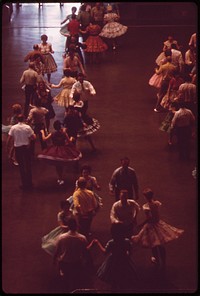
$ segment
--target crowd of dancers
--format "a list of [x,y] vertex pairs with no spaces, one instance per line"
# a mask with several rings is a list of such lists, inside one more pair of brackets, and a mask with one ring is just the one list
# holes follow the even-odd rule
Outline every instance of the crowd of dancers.
[[[95,88],[86,77],[85,63],[97,63],[101,61],[101,54],[109,49],[116,50],[117,45],[116,38],[126,33],[127,27],[119,23],[120,15],[116,4],[105,4],[97,2],[92,8],[90,3],[82,3],[78,13],[76,7],[72,7],[72,13],[61,22],[62,26],[60,32],[66,39],[65,51],[63,55],[63,76],[59,83],[55,84],[51,82],[51,74],[57,71],[57,64],[53,56],[54,50],[45,33],[41,37],[41,43],[33,45],[33,50],[25,56],[24,62],[29,62],[29,68],[23,72],[20,81],[25,94],[25,104],[23,109],[19,103],[12,105],[13,112],[9,126],[3,125],[1,130],[8,135],[7,144],[8,158],[19,167],[23,190],[31,190],[32,184],[31,162],[35,154],[35,140],[39,137],[41,149],[37,158],[55,166],[58,178],[57,182],[59,187],[64,184],[64,166],[70,162],[76,163],[83,157],[81,151],[77,147],[77,141],[79,137],[85,138],[91,146],[92,151],[96,151],[91,135],[100,128],[99,121],[88,114],[88,98],[97,94]],[[113,291],[120,291],[139,283],[140,277],[131,256],[132,246],[137,244],[152,249],[151,261],[163,276],[166,268],[166,252],[164,244],[180,237],[184,231],[168,224],[160,219],[159,210],[162,202],[154,198],[154,193],[151,188],[144,188],[143,194],[147,202],[141,206],[137,201],[139,197],[137,175],[134,169],[130,167],[130,159],[124,156],[121,160],[121,166],[114,171],[111,177],[109,185],[110,193],[115,195],[115,200],[110,212],[110,224],[112,237],[104,247],[91,231],[91,226],[93,219],[103,207],[103,200],[96,191],[100,191],[101,187],[96,178],[91,173],[91,167],[85,164],[81,169],[81,174],[74,185],[74,193],[60,203],[60,210],[57,216],[58,226],[42,238],[42,248],[52,256],[60,275],[68,285],[70,291],[81,285],[81,280],[85,279],[85,274],[90,274],[91,270],[102,280],[110,284]],[[163,51],[156,60],[157,67],[148,84],[158,89],[157,102],[154,111],[159,112],[167,111],[168,113],[160,129],[169,132],[169,145],[174,145],[174,135],[177,139],[181,159],[189,159],[190,153],[190,143],[196,115],[196,34],[193,34],[189,43],[189,48],[183,59],[178,42],[170,36],[164,44]],[[89,251],[96,245],[107,257],[96,272],[92,267],[92,257]],[[65,108],[65,114],[63,120],[54,120],[56,115],[52,106],[53,102]],[[143,211],[146,217],[144,222],[138,225],[137,216]],[[51,89],[63,88],[52,98]],[[54,119],[52,131],[50,121]]]
[[172,147],[177,143],[180,160],[189,160],[191,152],[191,140],[195,135],[195,122],[197,114],[197,93],[196,89],[197,61],[197,48],[196,33],[193,33],[189,41],[187,50],[183,52],[182,46],[178,44],[177,40],[174,40],[173,36],[168,36],[168,39],[163,44],[163,49],[155,61],[156,65],[155,72],[149,81],[149,84],[157,89],[157,99],[154,111],[157,112],[165,112],[167,113],[159,129],[169,133],[168,144]]

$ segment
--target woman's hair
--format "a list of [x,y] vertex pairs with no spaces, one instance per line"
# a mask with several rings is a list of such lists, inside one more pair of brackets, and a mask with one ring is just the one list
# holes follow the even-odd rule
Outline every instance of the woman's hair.
[[22,112],[22,106],[19,104],[14,104],[13,106],[12,104],[12,109],[14,114],[21,114]]
[[44,39],[46,39],[47,41],[48,37],[46,34],[42,34],[44,35],[41,35],[41,40]]
[[143,194],[146,198],[148,200],[152,200],[154,194],[152,190],[149,188],[147,188],[143,190]]
[[71,76],[71,72],[70,68],[68,68],[63,71],[64,76],[69,77]]
[[82,174],[83,170],[87,170],[89,173],[90,175],[91,171],[91,167],[88,165],[83,165],[81,168],[81,172]]
[[59,130],[60,130],[62,126],[60,121],[58,120],[56,120],[53,124],[54,129],[58,131]]

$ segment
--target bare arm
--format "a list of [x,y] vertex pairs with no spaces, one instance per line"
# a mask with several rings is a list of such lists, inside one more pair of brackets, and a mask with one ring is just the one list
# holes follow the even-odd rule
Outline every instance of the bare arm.
[[50,137],[51,139],[52,133],[49,133],[46,137],[45,134],[44,130],[40,130],[40,131],[42,135],[42,140],[45,141],[49,139]]

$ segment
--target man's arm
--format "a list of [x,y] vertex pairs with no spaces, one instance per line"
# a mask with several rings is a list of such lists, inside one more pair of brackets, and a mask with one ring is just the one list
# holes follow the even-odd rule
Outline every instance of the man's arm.
[[120,221],[117,216],[116,213],[116,207],[114,203],[111,209],[110,215],[110,219],[112,224],[115,223],[120,223]]
[[115,170],[112,175],[111,179],[109,183],[109,189],[111,193],[114,193],[114,188],[116,183],[116,179],[117,171]]

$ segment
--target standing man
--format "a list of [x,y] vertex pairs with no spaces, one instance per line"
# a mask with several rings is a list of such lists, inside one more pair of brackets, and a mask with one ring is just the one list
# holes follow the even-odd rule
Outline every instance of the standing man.
[[20,83],[24,83],[25,85],[25,99],[24,114],[25,118],[28,116],[29,104],[32,103],[33,94],[35,93],[36,85],[39,80],[39,76],[37,72],[34,69],[35,65],[34,62],[30,62],[29,64],[29,68],[23,72],[23,73],[20,79]]
[[69,95],[72,100],[73,98],[74,93],[79,93],[80,95],[80,99],[83,101],[84,105],[84,115],[87,111],[88,107],[88,98],[90,95],[92,96],[96,95],[96,91],[93,85],[88,81],[84,79],[84,74],[80,72],[77,77],[77,79],[78,81],[74,83],[71,89],[70,95]]
[[80,281],[84,274],[84,262],[87,258],[87,247],[88,243],[86,237],[77,231],[77,221],[73,218],[68,219],[68,225],[69,231],[66,233],[60,235],[58,239],[56,244],[56,248],[54,256],[54,263],[58,263],[58,266],[60,271],[60,275],[64,277],[65,281],[68,283],[68,287],[70,291],[76,288],[80,285]]
[[185,106],[185,102],[179,102],[180,110],[176,111],[172,120],[171,125],[172,129],[174,129],[176,134],[177,138],[179,154],[179,159],[182,160],[188,160],[190,159],[191,141],[192,136],[194,132],[194,128],[195,118],[191,110],[187,109]]
[[22,186],[19,186],[24,190],[28,190],[32,188],[32,176],[31,161],[30,140],[34,140],[36,139],[36,135],[35,135],[33,130],[32,129],[29,125],[25,124],[24,119],[25,121],[24,115],[20,114],[18,117],[18,123],[12,126],[8,134],[7,144],[7,148],[8,147],[11,140],[13,137],[16,157],[16,159],[19,165],[20,174],[21,178]]
[[78,218],[79,228],[80,233],[85,234],[83,235],[88,236],[90,232],[90,229],[93,217],[95,215],[97,207],[98,207],[97,201],[94,194],[91,190],[86,189],[87,183],[86,179],[83,177],[79,177],[77,184],[78,185],[78,189],[74,192],[73,196],[73,200],[75,212]]
[[121,159],[121,167],[117,168],[113,173],[109,184],[109,189],[111,193],[111,194],[115,193],[115,198],[117,202],[119,199],[120,191],[123,190],[127,190],[128,192],[128,198],[137,200],[139,198],[138,191],[138,182],[135,170],[129,166],[130,162],[129,157],[125,157]]
[[127,237],[131,237],[133,234],[134,228],[136,227],[137,223],[136,218],[138,213],[140,209],[140,207],[138,203],[131,199],[128,199],[128,191],[126,190],[121,190],[120,193],[120,200],[115,202],[112,207],[111,209],[110,216],[111,223],[120,223],[124,225],[124,229]]

